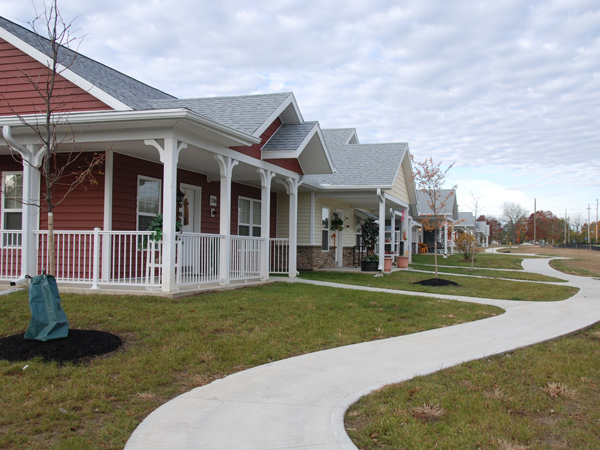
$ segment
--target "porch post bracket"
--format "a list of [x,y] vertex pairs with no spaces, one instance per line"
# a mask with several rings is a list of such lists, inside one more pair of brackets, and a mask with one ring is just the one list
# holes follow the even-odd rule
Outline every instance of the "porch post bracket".
[[[159,153],[161,162],[165,164],[166,152],[165,148],[160,145],[155,139],[149,139],[144,141],[145,146],[146,145],[155,147]],[[188,144],[180,142],[178,146],[174,149],[177,157],[183,149],[187,148]]]

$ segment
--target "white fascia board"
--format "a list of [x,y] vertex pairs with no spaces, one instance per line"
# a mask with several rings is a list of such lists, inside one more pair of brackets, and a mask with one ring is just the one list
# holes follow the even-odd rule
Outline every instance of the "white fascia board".
[[[257,138],[206,118],[185,108],[173,109],[130,111],[107,111],[60,113],[56,115],[59,121],[66,123],[72,126],[83,125],[87,126],[112,123],[118,126],[120,124],[124,125],[138,122],[143,125],[151,126],[151,121],[166,120],[174,121],[174,125],[184,120],[188,120],[193,124],[213,131],[235,141],[235,145],[250,145],[261,142]],[[23,122],[34,124],[45,118],[41,115],[27,115],[22,117],[10,116],[0,118],[0,125],[7,125],[15,127],[27,127]]]
[[329,150],[326,145],[324,137],[319,123],[317,122],[316,126],[317,130],[317,133],[323,145],[324,151],[325,149],[325,154],[331,173],[336,173],[336,170],[333,164],[333,163]]
[[267,119],[252,135],[256,137],[260,137],[266,130],[285,110],[289,105],[292,105],[298,119],[298,123],[300,124],[304,122],[293,93],[290,94],[280,105]]
[[[125,111],[134,109],[123,103],[75,73],[71,70],[59,64],[57,68],[60,75],[80,88],[115,110]],[[51,67],[51,58],[25,42],[21,40],[3,28],[0,28],[0,37],[17,48],[47,67]]]

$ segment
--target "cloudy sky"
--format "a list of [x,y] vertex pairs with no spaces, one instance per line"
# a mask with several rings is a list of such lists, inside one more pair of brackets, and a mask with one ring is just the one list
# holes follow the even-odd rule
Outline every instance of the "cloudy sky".
[[[430,157],[446,166],[453,163],[447,186],[457,185],[460,210],[471,211],[476,197],[482,214],[500,216],[502,201],[518,202],[531,212],[536,198],[539,210],[550,210],[560,217],[580,214],[587,221],[589,203],[593,222],[600,191],[600,3],[596,0],[454,0],[450,2],[435,0],[315,0],[210,0],[59,0],[59,8],[84,38],[79,50],[88,56],[180,98],[293,91],[305,120],[318,120],[323,128],[356,127],[361,142],[407,142],[418,161]],[[42,4],[40,0],[0,0],[1,15],[24,26],[31,21]]]

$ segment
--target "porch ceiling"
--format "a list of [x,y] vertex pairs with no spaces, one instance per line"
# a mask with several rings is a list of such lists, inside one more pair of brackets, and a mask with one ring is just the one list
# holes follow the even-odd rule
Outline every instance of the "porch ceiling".
[[[376,216],[379,216],[379,200],[377,194],[377,190],[375,189],[368,191],[330,191],[317,193],[317,197],[327,198],[338,202],[349,203],[351,208],[364,210]],[[405,206],[386,197],[385,209],[386,211],[386,218],[391,218],[390,208],[397,210],[405,209]]]

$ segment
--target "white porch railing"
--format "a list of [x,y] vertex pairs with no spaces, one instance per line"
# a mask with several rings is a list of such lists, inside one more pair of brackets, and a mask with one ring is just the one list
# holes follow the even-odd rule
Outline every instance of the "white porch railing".
[[270,255],[269,269],[270,273],[289,273],[289,239],[285,238],[275,238],[270,240],[269,247]]
[[0,232],[0,280],[8,280],[20,277],[21,261],[21,244],[22,234],[20,231],[2,230]]
[[[150,232],[126,231],[103,231],[96,229],[92,231],[75,231],[55,230],[56,276],[58,281],[73,283],[90,284],[94,287],[105,285],[152,287],[161,287],[163,275],[162,258],[163,244],[149,240]],[[220,267],[220,250],[225,236],[218,235],[191,233],[180,233],[177,238],[175,271],[176,285],[185,286],[219,282],[221,278]],[[232,236],[229,272],[231,281],[261,277],[262,256],[266,250],[270,252],[268,271],[272,273],[287,273],[289,263],[289,239],[271,239],[268,248],[263,238]],[[0,280],[13,280],[21,276],[21,233],[0,230]],[[37,254],[37,273],[49,267],[49,257],[47,245],[47,231],[34,231]]]
[[231,236],[230,280],[237,280],[260,277],[261,261],[261,254],[265,249],[263,238],[240,236]]
[[176,275],[176,285],[193,285],[197,284],[218,282],[220,278],[220,254],[221,242],[224,237],[219,235],[200,234],[188,233],[183,233],[179,235],[177,250],[177,263],[178,269]]

